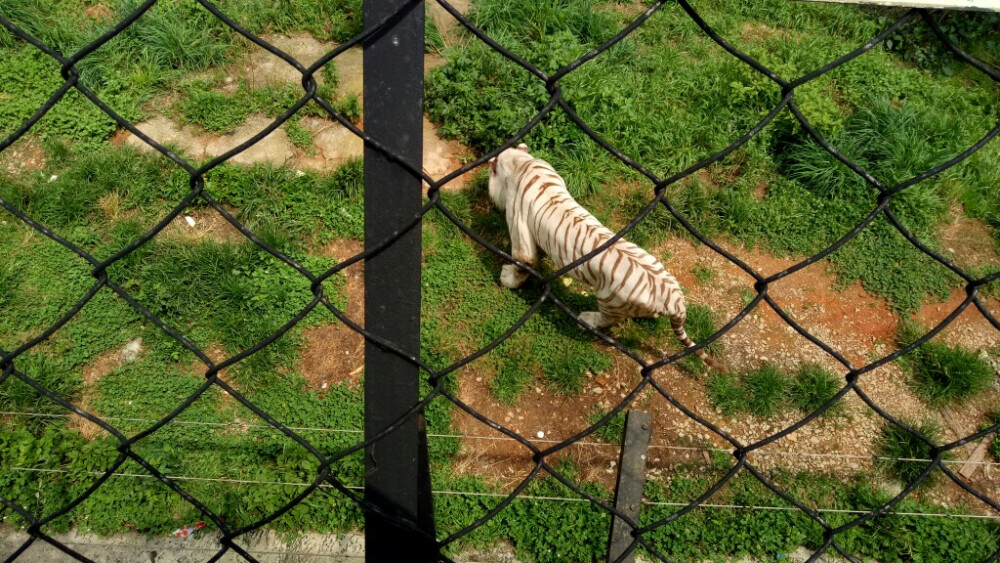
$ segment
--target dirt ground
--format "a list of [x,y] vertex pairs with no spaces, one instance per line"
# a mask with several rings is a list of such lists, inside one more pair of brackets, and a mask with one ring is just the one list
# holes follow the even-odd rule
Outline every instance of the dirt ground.
[[[337,323],[305,330],[305,343],[300,364],[297,369],[306,379],[310,388],[321,392],[328,388],[330,384],[347,382],[351,386],[359,385],[364,363],[364,338],[345,324]],[[348,300],[344,314],[360,326],[364,327],[364,262],[359,262],[343,270],[347,282],[344,290]],[[340,240],[326,245],[323,250],[324,254],[341,262],[362,252],[364,247],[360,241]]]

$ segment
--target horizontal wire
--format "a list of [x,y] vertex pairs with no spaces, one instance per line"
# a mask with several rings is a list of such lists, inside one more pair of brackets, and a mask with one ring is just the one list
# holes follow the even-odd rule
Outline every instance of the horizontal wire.
[[[930,463],[932,459],[902,457],[874,456],[851,454],[759,450],[755,450],[747,455],[781,456],[844,459],[915,462]],[[225,423],[173,420],[170,424],[217,427],[240,428],[278,429],[269,425],[253,423]],[[489,436],[458,434],[443,434],[427,433],[430,438],[483,440],[521,443],[513,438],[503,436]],[[732,450],[719,448],[649,444],[649,449],[662,449],[678,451],[706,452],[732,454]],[[52,413],[37,413],[13,411],[0,411],[0,416],[24,416],[44,418],[70,418],[75,415]],[[336,433],[363,434],[364,430],[287,426],[293,431],[314,431]],[[942,464],[959,465],[967,464],[988,467],[1000,467],[1000,462],[961,460],[941,460]],[[579,446],[608,447],[620,449],[621,444],[587,441],[579,441],[572,444]],[[117,421],[151,423],[158,420],[152,419],[117,417],[102,417],[107,421]],[[563,440],[547,439],[531,439],[535,443],[558,444]]]
[[[166,475],[167,478],[180,481],[215,482],[238,484],[309,487],[312,483],[238,479],[232,478],[215,478],[175,475]],[[887,512],[888,515],[915,517],[943,517],[1000,520],[1000,516],[960,513]],[[800,512],[799,508],[754,505],[720,504],[705,503],[697,505],[704,508],[723,509],[740,509]],[[69,473],[98,476],[104,473],[97,471],[85,471],[75,472],[67,470],[17,467],[0,467],[0,471],[15,471],[45,473]],[[456,496],[506,498],[510,495],[499,493],[445,490],[432,490],[433,494]],[[517,495],[519,500],[530,500],[589,503],[589,499],[581,498],[551,496]],[[871,511],[844,509],[817,508],[815,512],[864,515]],[[688,503],[643,500],[641,504],[649,506],[686,507]],[[116,472],[111,475],[115,477],[156,478],[152,475],[133,473]],[[365,487],[359,486],[343,485],[344,488],[357,491],[363,491]],[[333,485],[323,483],[318,487],[333,489]]]

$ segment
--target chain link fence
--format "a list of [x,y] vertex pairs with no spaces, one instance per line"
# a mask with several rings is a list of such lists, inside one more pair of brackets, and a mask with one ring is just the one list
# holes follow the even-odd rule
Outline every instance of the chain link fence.
[[[853,561],[859,560],[837,540],[841,534],[890,512],[936,471],[998,513],[998,501],[969,485],[942,461],[955,449],[998,432],[999,423],[949,443],[939,444],[887,412],[862,390],[865,375],[912,351],[941,332],[968,308],[974,307],[999,331],[1000,323],[980,298],[980,288],[1000,278],[1000,271],[981,277],[962,269],[915,237],[893,212],[893,201],[911,187],[964,161],[1000,134],[1000,123],[968,149],[903,182],[889,186],[844,155],[813,126],[796,104],[796,90],[879,46],[907,25],[923,22],[954,55],[995,82],[1000,82],[1000,72],[957,47],[937,25],[933,11],[911,10],[857,49],[799,77],[783,76],[744,53],[720,36],[686,0],[676,1],[686,15],[716,44],[780,88],[781,100],[756,125],[717,153],[664,178],[619,150],[590,127],[563,97],[560,81],[641,28],[665,6],[665,1],[652,4],[609,41],[550,75],[497,43],[445,0],[436,1],[471,34],[543,84],[549,96],[547,103],[507,142],[441,178],[428,177],[420,165],[387,148],[391,144],[358,127],[318,93],[316,73],[348,49],[382,37],[409,14],[425,9],[422,1],[412,0],[308,66],[247,30],[208,0],[197,2],[235,32],[284,61],[301,74],[302,97],[248,141],[198,167],[138,129],[82,82],[78,64],[134,24],[158,2],[146,0],[123,20],[75,54],[60,53],[25,32],[0,11],[0,25],[60,64],[63,84],[34,115],[0,143],[0,152],[19,140],[69,92],[75,89],[118,124],[188,173],[190,190],[157,224],[114,255],[102,261],[4,199],[0,205],[28,227],[72,252],[92,267],[93,282],[88,292],[54,324],[15,349],[0,349],[0,386],[17,379],[58,405],[100,427],[117,441],[117,457],[84,492],[49,514],[36,514],[0,495],[0,502],[27,522],[29,538],[5,560],[14,561],[39,539],[84,562],[89,559],[46,532],[47,525],[78,507],[131,459],[197,509],[223,534],[212,562],[229,552],[257,561],[240,543],[240,538],[273,522],[322,487],[333,487],[371,515],[389,520],[397,531],[413,534],[432,547],[435,559],[450,560],[443,550],[509,507],[535,479],[546,473],[586,500],[629,525],[633,541],[615,560],[622,561],[639,549],[660,560],[669,561],[646,536],[700,507],[713,506],[712,497],[741,472],[750,473],[769,490],[823,528],[825,541],[810,560],[832,552]],[[578,314],[551,290],[566,272],[596,257],[662,207],[697,240],[754,278],[755,297],[735,317],[698,345],[650,362],[606,333],[579,326],[636,363],[642,373],[639,382],[599,421],[569,438],[549,444],[518,433],[500,421],[487,418],[443,385],[444,378],[497,348],[547,304],[553,304],[575,320]],[[323,272],[313,272],[265,241],[241,222],[206,189],[205,175],[273,133],[310,102],[320,105],[327,114],[364,141],[364,145],[430,186],[420,211],[384,240],[368,241],[366,250]],[[557,271],[543,272],[522,263],[482,237],[441,200],[441,187],[518,143],[549,115],[560,111],[612,155],[655,185],[643,210],[609,241]],[[540,297],[519,320],[494,341],[446,369],[435,369],[420,359],[420,353],[362,327],[361,319],[351,319],[324,293],[324,283],[352,265],[376,257],[409,233],[419,231],[424,216],[438,212],[467,236],[497,256],[523,267],[543,289]],[[776,274],[765,276],[701,232],[667,198],[667,188],[722,160],[752,139],[786,110],[814,140],[867,184],[871,193],[871,212],[828,248]],[[217,361],[153,313],[108,274],[108,269],[138,251],[194,204],[208,204],[247,239],[309,281],[313,296],[311,302],[277,331],[239,354]],[[251,357],[283,336],[316,308],[324,308],[372,344],[418,368],[430,390],[384,428],[368,429],[366,439],[333,455],[323,454],[297,429],[288,427],[220,377],[221,371]],[[915,247],[962,279],[967,297],[937,325],[908,346],[863,365],[857,365],[793,319],[769,294],[769,287],[838,251],[881,216]],[[531,451],[533,470],[500,502],[469,525],[444,537],[433,537],[424,523],[392,514],[340,478],[336,463],[377,443],[418,419],[425,406],[441,398]],[[205,364],[204,383],[171,413],[135,435],[126,435],[111,421],[91,413],[48,388],[21,366],[20,358],[65,326],[100,292],[112,292]],[[792,425],[755,442],[744,443],[686,405],[657,376],[665,368],[720,339],[757,308],[770,307],[792,329],[841,364],[845,376],[842,388],[824,405]],[[320,463],[313,479],[286,504],[255,523],[235,528],[185,489],[184,484],[138,454],[134,445],[167,426],[212,388],[219,389],[306,450]],[[659,521],[642,524],[585,490],[551,461],[560,453],[579,443],[627,409],[649,388],[732,447],[734,463],[725,475],[691,502]],[[766,476],[747,456],[813,422],[849,394],[854,394],[881,418],[928,444],[933,458],[917,479],[878,509],[856,512],[848,523],[832,526],[821,511],[807,506]],[[421,96],[419,91],[394,93],[398,96]],[[987,560],[1000,560],[1000,550]]]

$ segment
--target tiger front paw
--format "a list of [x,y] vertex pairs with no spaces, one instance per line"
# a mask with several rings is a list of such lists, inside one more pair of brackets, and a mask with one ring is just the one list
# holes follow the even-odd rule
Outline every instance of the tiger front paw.
[[525,282],[528,277],[527,273],[522,271],[515,264],[508,264],[503,266],[500,278],[501,284],[506,287],[512,289],[519,288]]

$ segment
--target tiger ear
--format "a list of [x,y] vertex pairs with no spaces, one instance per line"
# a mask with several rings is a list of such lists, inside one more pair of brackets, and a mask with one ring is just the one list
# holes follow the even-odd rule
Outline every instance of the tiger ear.
[[524,143],[520,143],[516,148],[524,152],[528,152],[528,146]]
[[497,161],[497,157],[494,157],[488,160],[489,170],[491,174],[495,174],[496,173]]

